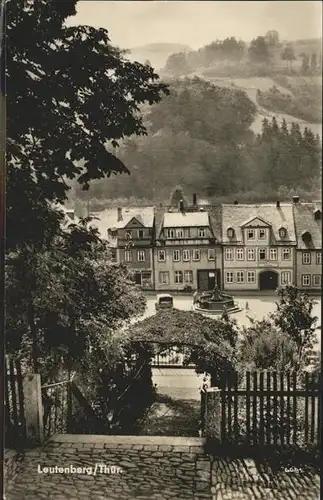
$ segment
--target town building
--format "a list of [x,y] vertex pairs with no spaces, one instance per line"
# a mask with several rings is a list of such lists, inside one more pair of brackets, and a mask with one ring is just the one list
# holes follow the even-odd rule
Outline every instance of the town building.
[[99,213],[93,214],[94,218],[91,225],[99,230],[101,237],[106,240],[111,251],[111,260],[117,263],[125,263],[134,272],[134,281],[144,289],[154,289],[153,276],[153,252],[154,230],[154,207],[137,207],[119,208],[109,209],[104,210]]
[[261,204],[257,205],[245,204],[224,204],[222,208],[222,230],[224,289],[228,291],[255,290],[274,290],[281,286],[294,283],[295,277],[295,257],[296,239],[293,216],[293,207],[291,203],[282,203],[278,202],[274,204]]
[[155,218],[156,235],[154,251],[154,275],[155,289],[167,291],[200,290],[211,290],[217,284],[221,285],[221,206],[198,206],[195,194],[192,205],[187,205],[184,200],[180,200],[177,206],[163,207],[156,209]]
[[293,207],[295,226],[297,238],[296,263],[296,283],[298,287],[307,290],[321,290],[322,266],[322,207],[321,203],[302,203],[295,196],[295,201]]

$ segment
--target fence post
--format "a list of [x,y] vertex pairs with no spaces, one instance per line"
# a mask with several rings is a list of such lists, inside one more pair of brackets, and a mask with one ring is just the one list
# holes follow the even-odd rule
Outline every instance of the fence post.
[[25,410],[26,436],[29,443],[38,444],[42,443],[44,439],[43,418],[43,410],[41,388],[41,379],[39,374],[29,374],[23,377],[23,389]]
[[222,416],[221,401],[221,389],[214,387],[206,389],[205,396],[206,400],[205,423],[205,437],[214,439],[221,442],[222,438],[221,433],[221,420]]

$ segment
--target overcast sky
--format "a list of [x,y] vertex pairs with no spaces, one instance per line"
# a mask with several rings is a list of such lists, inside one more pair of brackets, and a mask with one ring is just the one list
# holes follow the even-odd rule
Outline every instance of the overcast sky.
[[130,48],[150,43],[167,42],[181,43],[186,44],[195,49],[209,43],[217,38],[222,39],[229,36],[233,36],[248,41],[257,36],[265,34],[268,30],[275,29],[279,32],[281,40],[290,40],[321,37],[322,29],[322,1],[245,1],[236,2],[232,1],[156,1],[146,0],[142,1],[80,1],[77,6],[77,15],[68,24],[84,24],[108,29],[112,43],[122,48]]

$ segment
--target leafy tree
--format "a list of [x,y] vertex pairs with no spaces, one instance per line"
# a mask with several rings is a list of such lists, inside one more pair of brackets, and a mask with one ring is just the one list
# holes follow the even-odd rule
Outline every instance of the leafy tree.
[[279,33],[275,30],[271,30],[267,32],[265,36],[265,41],[268,46],[272,48],[278,47],[280,45],[279,40]]
[[249,58],[252,63],[265,63],[269,64],[270,56],[267,44],[265,38],[261,36],[260,36],[251,41],[248,51]]
[[316,341],[316,329],[317,317],[312,316],[315,300],[305,293],[301,291],[294,286],[288,286],[279,291],[279,301],[277,304],[277,310],[273,318],[275,325],[279,327],[297,346],[297,351],[299,363],[303,361],[305,355],[308,349],[312,349]]
[[314,73],[315,72],[317,68],[317,57],[316,53],[312,53],[311,58],[311,64],[310,62],[311,69]]
[[290,71],[292,68],[292,63],[296,58],[294,50],[292,46],[287,44],[281,54],[281,58],[282,60],[286,60],[289,66]]
[[310,68],[310,60],[308,54],[303,53],[299,56],[302,58],[302,64],[301,68],[303,73],[306,74],[307,74]]
[[179,53],[171,54],[168,58],[166,62],[165,70],[174,76],[178,76],[187,75],[190,71],[190,69],[186,53],[182,52]]
[[270,320],[265,319],[261,321],[251,320],[251,326],[243,328],[241,333],[242,339],[239,348],[238,364],[240,372],[247,371],[268,370],[281,371],[281,372],[292,370],[297,366],[298,357],[297,344],[286,334],[281,332],[279,328],[274,326]]
[[[7,57],[6,66],[7,87],[10,91],[7,97],[7,165],[8,247],[12,247],[19,242],[12,234],[18,228],[36,226],[41,212],[46,211],[46,201],[64,200],[69,189],[68,179],[75,179],[87,189],[91,180],[103,178],[115,173],[129,172],[126,167],[110,149],[117,147],[121,139],[134,134],[141,135],[147,133],[139,110],[141,104],[158,102],[167,90],[165,85],[157,82],[158,77],[150,66],[128,61],[120,50],[112,46],[107,31],[87,26],[66,27],[65,20],[75,14],[76,0],[66,2],[38,0],[9,0],[6,4],[7,29],[6,34]],[[24,244],[25,237],[24,233],[19,243]],[[21,33],[29,33],[28,40]]]

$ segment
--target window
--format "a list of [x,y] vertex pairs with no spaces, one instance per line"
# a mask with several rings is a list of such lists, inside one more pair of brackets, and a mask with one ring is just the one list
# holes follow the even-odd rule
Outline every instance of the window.
[[247,239],[254,239],[255,237],[255,230],[253,229],[248,229],[247,232]]
[[199,228],[198,233],[199,237],[201,238],[205,238],[206,234],[206,232],[205,228]]
[[215,259],[215,249],[213,248],[209,249],[208,250],[208,260],[210,261],[214,261]]
[[254,261],[255,259],[255,249],[251,248],[248,248],[247,251],[247,260],[250,261]]
[[266,249],[262,248],[258,250],[259,261],[267,260],[266,259]]
[[132,250],[125,250],[125,261],[128,262],[132,262]]
[[305,264],[311,264],[311,256],[310,252],[303,252],[302,257],[302,263]]
[[322,263],[322,253],[320,252],[316,252],[316,264],[321,265]]
[[142,285],[149,286],[151,286],[151,272],[142,272]]
[[166,234],[168,238],[174,239],[175,237],[175,230],[173,229],[167,229]]
[[190,261],[190,250],[188,249],[184,249],[183,252],[183,261],[187,262]]
[[225,248],[225,260],[233,260],[233,249],[231,248]]
[[169,272],[167,271],[161,271],[163,272],[159,272],[159,283],[162,284],[169,284]]
[[256,282],[256,275],[255,271],[248,271],[247,274],[247,283],[251,284]]
[[277,249],[275,248],[270,248],[269,253],[269,258],[272,262],[273,261],[277,260]]
[[165,262],[166,260],[166,254],[165,250],[158,250],[158,261],[161,262]]
[[227,233],[228,238],[233,238],[234,236],[234,229],[232,228],[228,228]]
[[184,238],[184,230],[182,229],[176,229],[176,238],[182,238],[180,239]]
[[313,286],[321,286],[321,275],[317,274],[315,275],[313,275]]
[[173,253],[173,261],[175,262],[179,262],[180,260],[180,251],[178,250],[174,250]]
[[289,285],[291,282],[291,273],[289,271],[285,271],[281,273],[281,276],[280,283],[283,287],[285,285]]
[[139,239],[143,239],[144,237],[144,231],[143,229],[139,229],[138,232],[138,237]]
[[233,272],[226,272],[226,283],[233,283],[234,281],[233,276],[234,278]]
[[236,259],[239,260],[244,260],[244,249],[242,248],[237,248],[236,251]]
[[175,271],[174,274],[174,278],[175,284],[182,284],[183,282],[183,272],[181,271]]
[[279,237],[282,239],[286,237],[287,232],[285,228],[283,227],[282,226],[279,230]]
[[285,260],[290,260],[291,256],[291,252],[290,248],[284,248],[282,251],[282,259]]
[[311,282],[311,278],[309,274],[303,274],[302,277],[302,286],[307,287],[305,286],[310,286]]
[[200,250],[198,249],[194,249],[193,252],[193,261],[199,261],[200,259]]
[[244,271],[238,271],[237,274],[237,283],[244,283]]
[[266,239],[267,233],[266,229],[259,229],[258,233],[259,239]]
[[110,250],[111,254],[111,260],[115,262],[117,259],[117,251],[116,249],[112,249]]
[[145,250],[138,250],[138,260],[139,262],[143,262],[147,259],[145,259],[146,255],[145,254]]
[[184,272],[184,282],[190,284],[194,283],[193,282],[193,271],[189,270],[185,271]]

